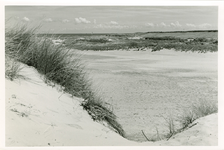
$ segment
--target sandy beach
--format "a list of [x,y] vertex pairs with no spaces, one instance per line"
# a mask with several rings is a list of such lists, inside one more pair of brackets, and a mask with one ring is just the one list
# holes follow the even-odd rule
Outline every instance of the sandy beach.
[[[136,52],[113,51],[109,52],[101,52],[101,56],[98,52],[85,52],[85,57],[89,57],[88,61],[92,61],[88,67],[92,74],[93,81],[101,80],[100,89],[106,100],[112,104],[114,108],[114,113],[118,116],[118,120],[122,125],[131,140],[136,140],[143,139],[138,131],[144,130],[147,136],[155,132],[156,125],[162,135],[162,130],[166,131],[164,121],[158,115],[167,111],[164,107],[177,113],[179,109],[175,110],[178,100],[180,104],[187,99],[192,102],[192,97],[199,98],[206,97],[206,92],[199,97],[194,92],[191,98],[188,96],[183,99],[178,99],[183,95],[176,94],[172,100],[168,93],[174,94],[176,89],[180,88],[180,86],[189,88],[184,83],[186,82],[192,86],[194,82],[201,86],[201,90],[208,90],[211,94],[211,89],[214,90],[217,83],[216,68],[216,61],[217,53],[208,54],[186,53],[179,53],[172,51],[163,51],[146,55],[147,52],[137,53],[142,57],[137,56]],[[114,145],[119,146],[124,145],[129,146],[134,145],[138,146],[145,145],[151,145],[155,146],[160,145],[218,145],[217,132],[217,125],[218,123],[217,114],[213,114],[199,119],[195,121],[196,125],[189,129],[172,137],[169,141],[147,142],[137,142],[128,140],[122,137],[101,123],[94,122],[85,110],[80,106],[82,99],[71,97],[67,94],[63,93],[56,87],[47,86],[44,82],[42,76],[33,68],[24,65],[21,74],[29,79],[17,79],[13,81],[6,80],[6,146],[87,146],[94,145],[98,146],[105,145],[110,146]],[[183,63],[192,63],[191,69],[195,71],[189,73],[182,70],[181,76],[169,70],[174,70],[178,67],[187,70],[189,66],[184,66]],[[160,84],[167,84],[169,90],[161,90],[165,93],[158,95],[156,91]],[[156,61],[157,58],[170,59],[169,68],[165,64],[161,65],[162,62]],[[176,63],[172,57],[177,54],[182,63]],[[196,77],[204,75],[208,82],[204,83]],[[132,92],[132,95],[128,95],[130,91],[140,91],[143,90],[142,96]],[[210,98],[212,100],[217,101],[216,90]],[[195,57],[194,62],[187,62],[187,57]],[[134,69],[135,64],[139,69],[131,72],[129,68]],[[150,82],[155,89],[146,88]],[[160,70],[153,70],[153,65],[158,67]],[[142,61],[133,61],[137,58],[142,59]],[[114,69],[108,68],[108,65],[114,66]],[[179,66],[172,66],[170,63],[174,63]],[[195,91],[191,89],[184,93]],[[172,89],[175,82],[177,87]],[[148,63],[154,59],[155,63]],[[189,80],[183,80],[184,76]],[[94,58],[94,56],[99,57],[99,59]],[[145,102],[150,100],[150,104]],[[183,93],[180,89],[179,94]],[[206,85],[210,83],[210,86]]]
[[157,127],[160,134],[165,134],[168,132],[167,123],[164,118],[169,117],[171,113],[176,121],[176,129],[180,126],[178,123],[178,116],[185,111],[193,104],[201,100],[218,102],[217,61],[218,53],[206,53],[206,54],[187,52],[178,52],[170,50],[165,50],[151,53],[150,51],[140,51],[142,52],[132,51],[105,51],[101,52],[91,51],[87,51],[83,52],[83,60],[86,62],[89,73],[95,85],[95,89],[99,89],[99,93],[103,96],[103,99],[114,106],[114,111],[127,134],[130,140],[141,141],[146,141],[146,138],[142,134],[141,129],[149,136],[156,137],[156,129]]

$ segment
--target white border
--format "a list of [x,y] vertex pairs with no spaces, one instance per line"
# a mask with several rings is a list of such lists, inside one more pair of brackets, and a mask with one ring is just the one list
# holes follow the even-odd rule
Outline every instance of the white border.
[[5,130],[4,125],[5,119],[4,121],[5,112],[4,105],[5,107],[5,100],[4,96],[5,90],[5,84],[3,84],[5,79],[4,76],[4,34],[5,36],[4,25],[5,11],[4,9],[5,5],[27,5],[62,6],[66,6],[70,5],[77,6],[219,6],[218,27],[219,48],[218,57],[218,89],[219,107],[219,111],[218,115],[219,119],[219,129],[218,127],[219,135],[219,146],[211,147],[200,146],[198,147],[170,147],[164,146],[156,147],[152,146],[148,147],[106,147],[63,147],[52,148],[41,147],[41,149],[87,149],[85,148],[94,149],[134,149],[132,148],[141,149],[165,149],[163,148],[170,149],[194,149],[192,150],[204,149],[202,150],[210,149],[214,150],[219,149],[224,149],[224,133],[223,126],[224,128],[223,116],[220,114],[224,114],[223,105],[224,104],[223,100],[223,96],[224,88],[223,89],[224,81],[224,67],[220,64],[224,64],[224,59],[223,55],[224,51],[224,45],[222,41],[224,41],[224,16],[223,18],[224,10],[224,1],[192,1],[194,0],[188,1],[163,1],[159,0],[155,1],[145,1],[147,0],[139,1],[133,1],[112,0],[108,1],[104,0],[78,0],[74,1],[70,0],[32,0],[34,1],[28,0],[0,0],[0,16],[1,20],[0,31],[1,35],[0,36],[0,70],[1,72],[0,77],[1,81],[0,92],[1,90],[0,105],[3,106],[0,110],[1,121],[0,126],[0,149],[40,149],[40,147],[36,147],[32,148],[31,147],[25,148],[24,147],[6,148],[4,146],[5,142],[4,141]]

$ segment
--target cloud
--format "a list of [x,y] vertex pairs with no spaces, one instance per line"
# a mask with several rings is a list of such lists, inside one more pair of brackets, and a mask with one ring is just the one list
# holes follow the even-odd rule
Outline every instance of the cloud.
[[199,28],[209,28],[213,25],[206,23],[198,25]]
[[90,21],[85,18],[79,17],[80,18],[75,18],[75,22],[78,23],[86,23],[84,24],[92,23]]
[[154,27],[154,24],[152,23],[146,23],[145,26]]
[[62,22],[64,23],[66,23],[71,22],[67,19],[63,19]]
[[110,23],[108,24],[117,25],[119,24],[115,21],[110,21]]
[[212,25],[208,23],[204,23],[199,25],[197,25],[190,23],[186,23],[186,26],[190,28],[193,28],[204,29],[212,27]]
[[174,23],[171,23],[171,26],[177,27],[176,26]]
[[77,23],[81,23],[81,19],[80,21],[79,18],[75,18],[75,22]]
[[169,24],[173,27],[181,27],[182,25],[178,22],[180,21],[177,21],[173,23],[171,23]]
[[196,26],[195,24],[187,23],[186,26],[193,28],[197,27]]
[[95,28],[110,29],[108,28],[113,29],[111,28],[118,29],[129,28],[129,26],[125,25],[121,25],[117,23],[119,22],[113,21],[111,21],[106,23],[100,24],[96,24],[95,22],[95,18],[94,21],[94,25],[95,23],[94,28]]
[[161,26],[166,27],[167,25],[163,22],[160,23]]
[[93,27],[94,28],[108,29],[124,29],[127,28],[125,29],[130,28],[134,28],[134,25],[133,27],[131,26],[123,25],[115,24],[111,24],[108,23],[104,24],[98,24]]
[[47,18],[43,21],[50,22],[54,21],[50,18]]
[[182,25],[177,21],[176,20],[175,24],[177,27],[181,27]]
[[29,22],[31,20],[29,18],[25,17],[21,20]]

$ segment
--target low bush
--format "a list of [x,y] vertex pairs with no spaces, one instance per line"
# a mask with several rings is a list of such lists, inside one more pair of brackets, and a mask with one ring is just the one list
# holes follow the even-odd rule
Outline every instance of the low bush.
[[88,42],[97,43],[105,43],[110,42],[108,40],[103,38],[97,39],[92,38],[92,39],[85,40]]
[[138,47],[138,43],[133,41],[132,41],[128,43],[127,44],[129,48],[134,48]]
[[166,36],[162,37],[145,37],[146,40],[179,40],[179,38],[170,36]]

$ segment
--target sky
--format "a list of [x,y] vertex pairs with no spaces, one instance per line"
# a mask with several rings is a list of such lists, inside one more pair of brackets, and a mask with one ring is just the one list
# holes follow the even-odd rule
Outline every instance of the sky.
[[146,6],[5,6],[5,18],[6,26],[20,23],[24,23],[30,26],[34,26],[41,25],[39,32],[46,33],[127,33],[140,32],[163,31],[173,31],[196,30],[218,30],[218,6]]

